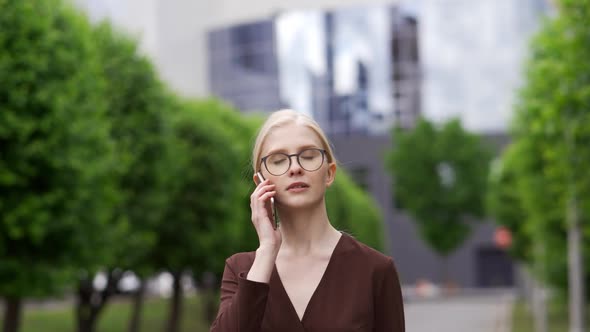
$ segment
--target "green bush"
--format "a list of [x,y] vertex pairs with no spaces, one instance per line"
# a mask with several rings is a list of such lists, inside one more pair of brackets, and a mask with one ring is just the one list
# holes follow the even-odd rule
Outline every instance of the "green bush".
[[385,234],[384,222],[378,206],[373,198],[352,181],[351,177],[342,169],[337,170],[335,181],[332,186],[327,190],[326,201],[327,209],[330,220],[334,227],[353,236],[362,242],[372,247],[377,250],[384,252],[386,249],[384,244]]

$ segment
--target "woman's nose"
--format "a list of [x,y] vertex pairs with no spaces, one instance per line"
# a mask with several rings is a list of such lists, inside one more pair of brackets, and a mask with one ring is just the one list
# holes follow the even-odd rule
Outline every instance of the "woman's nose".
[[302,172],[302,168],[298,161],[298,160],[297,156],[290,156],[291,161],[290,166],[288,171],[290,175],[297,174],[301,174]]

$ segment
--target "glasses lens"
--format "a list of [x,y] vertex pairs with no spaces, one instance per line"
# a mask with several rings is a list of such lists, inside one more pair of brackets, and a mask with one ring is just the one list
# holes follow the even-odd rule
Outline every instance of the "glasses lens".
[[280,175],[284,173],[288,170],[289,166],[289,158],[286,154],[280,153],[270,154],[266,159],[266,165],[267,169],[271,174],[276,175]]
[[323,160],[323,155],[321,151],[317,149],[309,149],[301,152],[299,156],[299,163],[305,170],[310,171],[314,171],[318,169],[322,166]]

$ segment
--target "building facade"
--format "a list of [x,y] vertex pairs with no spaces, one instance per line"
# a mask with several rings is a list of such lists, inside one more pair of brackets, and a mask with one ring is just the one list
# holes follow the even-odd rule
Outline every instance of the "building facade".
[[413,127],[421,112],[421,79],[419,41],[419,30],[418,23],[415,17],[404,15],[395,6],[392,10],[392,30],[391,47],[393,94],[393,99],[396,101],[394,105],[394,122],[401,127],[405,128],[409,128]]
[[274,24],[273,20],[263,20],[255,22],[237,25],[227,28],[215,29],[208,34],[209,84],[213,95],[230,103],[238,109],[246,111],[270,111],[279,109],[284,106],[280,100],[279,83]]
[[[420,71],[418,53],[417,20],[387,6],[377,8],[360,8],[332,11],[289,13],[278,15],[273,19],[250,22],[212,30],[208,33],[209,83],[213,95],[222,98],[244,112],[256,111],[269,112],[288,106],[308,114],[316,119],[329,135],[382,135],[388,132],[394,123],[404,127],[411,127],[420,114]],[[384,24],[374,25],[371,20],[380,18]],[[381,56],[370,55],[375,49]],[[290,26],[285,27],[284,20],[289,20]],[[350,37],[350,31],[361,31]],[[373,35],[382,36],[377,40]],[[309,36],[320,36],[315,39]]]

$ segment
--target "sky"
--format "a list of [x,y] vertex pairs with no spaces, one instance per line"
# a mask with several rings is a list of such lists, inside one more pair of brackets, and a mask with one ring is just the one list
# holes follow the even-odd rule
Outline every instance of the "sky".
[[[402,10],[417,17],[419,26],[419,43],[422,69],[423,113],[426,117],[436,121],[442,121],[458,115],[468,129],[478,132],[492,132],[505,131],[510,120],[517,90],[522,83],[523,63],[527,55],[528,40],[537,29],[542,0],[414,0],[400,5]],[[356,61],[362,61],[368,65],[369,75],[369,104],[372,111],[387,114],[392,108],[389,53],[390,22],[388,6],[345,7],[335,11],[335,90],[342,95],[356,88]],[[284,99],[294,108],[310,114],[311,108],[310,73],[320,75],[325,72],[323,13],[318,10],[308,11],[289,11],[280,15],[276,22],[281,90]]]

